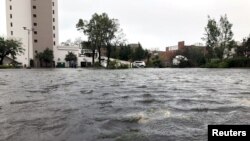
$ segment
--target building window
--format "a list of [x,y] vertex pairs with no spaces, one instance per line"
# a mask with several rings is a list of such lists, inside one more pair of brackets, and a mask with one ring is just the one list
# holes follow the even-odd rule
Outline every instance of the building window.
[[39,41],[36,39],[33,41],[36,43]]
[[55,11],[53,9],[53,14],[55,14]]
[[12,6],[10,4],[10,10],[12,10]]
[[33,9],[36,9],[36,6],[33,6]]
[[55,18],[53,18],[53,22],[55,22]]
[[55,26],[53,26],[53,30],[55,30]]
[[10,14],[10,18],[12,19],[12,14]]
[[11,35],[13,35],[13,31],[11,31]]
[[54,39],[56,37],[54,33],[53,35]]
[[56,44],[54,40],[54,42],[54,47]]
[[34,31],[34,34],[37,35],[37,31]]
[[53,1],[52,3],[53,7],[55,5]]
[[34,26],[37,26],[37,23],[34,23]]
[[13,27],[13,23],[11,21],[10,26]]
[[33,14],[33,17],[36,18],[38,16],[35,14]]

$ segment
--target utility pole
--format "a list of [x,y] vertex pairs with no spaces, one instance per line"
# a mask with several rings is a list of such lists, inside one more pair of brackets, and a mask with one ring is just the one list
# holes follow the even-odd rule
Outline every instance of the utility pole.
[[28,35],[28,63],[27,68],[30,68],[30,60],[29,55],[30,41],[30,32],[34,31],[34,29],[32,28],[30,29],[26,27],[23,27],[23,29],[27,31]]

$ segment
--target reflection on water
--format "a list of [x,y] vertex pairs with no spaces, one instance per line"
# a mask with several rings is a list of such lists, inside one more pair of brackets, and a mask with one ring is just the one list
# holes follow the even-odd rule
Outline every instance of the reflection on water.
[[0,70],[0,141],[26,140],[40,140],[45,141],[49,140],[58,141],[65,140],[76,141],[80,140],[93,141],[99,140],[104,141],[126,141],[131,140],[142,141],[179,140],[177,141],[196,140],[206,140],[208,124],[250,124],[250,70],[246,69],[232,69],[228,70],[220,69],[142,69],[120,70],[65,69],[43,70],[38,69],[24,70]]

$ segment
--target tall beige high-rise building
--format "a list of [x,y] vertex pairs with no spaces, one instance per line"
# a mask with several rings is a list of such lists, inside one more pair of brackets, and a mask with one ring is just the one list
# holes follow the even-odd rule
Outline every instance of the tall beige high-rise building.
[[28,60],[34,60],[34,65],[39,66],[36,59],[35,60],[36,53],[43,52],[47,48],[55,51],[58,44],[58,4],[57,0],[6,0],[7,34],[8,37],[11,37],[22,40],[23,46],[25,50],[24,54],[17,56],[17,61],[27,66],[30,64]]

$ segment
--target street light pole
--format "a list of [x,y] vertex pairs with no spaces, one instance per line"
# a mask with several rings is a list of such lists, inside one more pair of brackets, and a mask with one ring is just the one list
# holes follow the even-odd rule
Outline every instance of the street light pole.
[[32,28],[33,29],[28,29],[27,27],[24,27],[22,28],[28,32],[28,66],[26,67],[30,68],[30,63],[29,54],[29,50],[30,46],[29,48],[30,44],[30,32],[35,30]]

